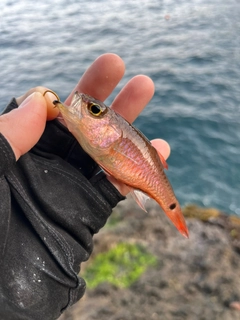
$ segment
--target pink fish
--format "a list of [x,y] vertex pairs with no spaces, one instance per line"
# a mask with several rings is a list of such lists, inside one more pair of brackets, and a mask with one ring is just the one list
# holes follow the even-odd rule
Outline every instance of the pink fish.
[[188,238],[188,230],[179,204],[176,198],[172,188],[164,172],[167,165],[162,155],[153,147],[148,139],[138,130],[117,113],[100,101],[93,98],[85,94],[76,92],[69,107],[57,100],[53,103],[58,107],[65,122],[69,130],[75,137],[83,148],[99,165],[106,173],[125,184],[131,189],[134,196],[140,206],[144,208],[144,194],[152,198],[160,205],[162,209],[182,235]]

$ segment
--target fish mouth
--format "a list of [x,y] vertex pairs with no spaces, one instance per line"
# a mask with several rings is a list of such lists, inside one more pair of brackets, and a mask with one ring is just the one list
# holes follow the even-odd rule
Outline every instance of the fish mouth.
[[71,116],[71,115],[80,119],[82,118],[82,106],[84,102],[83,99],[84,94],[83,94],[76,92],[75,92],[72,99],[70,106],[65,105],[64,103],[59,100],[55,100],[54,99],[53,104],[60,109],[58,110],[67,117]]

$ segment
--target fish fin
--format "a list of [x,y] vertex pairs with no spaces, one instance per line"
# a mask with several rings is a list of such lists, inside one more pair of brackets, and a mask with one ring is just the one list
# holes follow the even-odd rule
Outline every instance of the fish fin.
[[157,152],[163,166],[166,170],[168,169],[168,165],[165,159],[161,153],[156,149]]
[[104,172],[106,176],[113,177],[111,173],[110,175],[110,171],[109,173],[104,167],[99,165],[100,169],[100,173],[102,170]]
[[146,213],[147,211],[145,207],[145,205],[146,201],[150,198],[146,194],[139,190],[134,190],[136,189],[129,188],[130,190],[130,192],[132,196],[137,203],[141,209],[143,209]]

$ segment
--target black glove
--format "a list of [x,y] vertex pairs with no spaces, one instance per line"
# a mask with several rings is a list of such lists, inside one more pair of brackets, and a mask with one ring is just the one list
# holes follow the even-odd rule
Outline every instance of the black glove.
[[[1,257],[0,264],[0,320],[40,320],[57,319],[64,310],[82,297],[85,290],[85,283],[83,279],[78,277],[81,262],[88,259],[93,247],[92,236],[103,227],[113,208],[118,202],[124,198],[106,178],[97,165],[83,150],[68,130],[56,120],[47,122],[46,128],[38,144],[16,162],[12,149],[6,139],[0,134],[0,251]],[[4,113],[8,112],[17,107],[16,99],[13,99]]]

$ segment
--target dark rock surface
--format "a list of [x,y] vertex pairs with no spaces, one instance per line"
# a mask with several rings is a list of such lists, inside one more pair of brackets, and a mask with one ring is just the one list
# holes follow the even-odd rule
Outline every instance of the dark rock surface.
[[60,320],[140,320],[152,319],[175,320],[219,320],[233,320],[240,319],[240,218],[231,217],[221,213],[214,209],[203,209],[193,206],[185,208],[190,235],[189,240],[182,237],[170,223],[154,202],[148,202],[148,215],[135,205],[134,201],[128,200],[119,204],[112,215],[120,221],[113,227],[106,226],[95,238],[95,247],[93,255],[108,250],[113,244],[123,240],[144,245],[148,251],[157,256],[158,262],[156,266],[148,268],[146,272],[130,287],[126,289],[119,289],[107,283],[102,284],[93,290],[88,289],[83,299],[64,314]]

